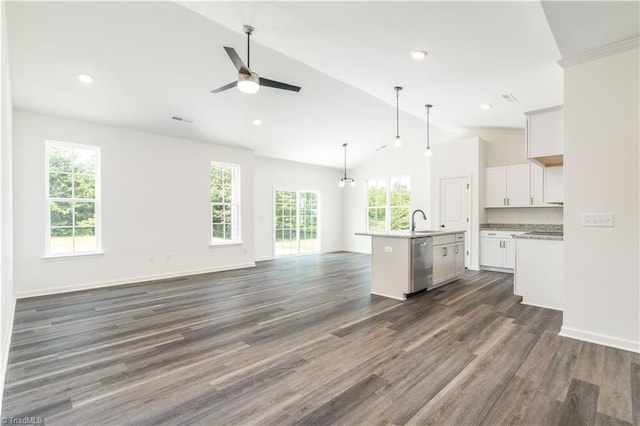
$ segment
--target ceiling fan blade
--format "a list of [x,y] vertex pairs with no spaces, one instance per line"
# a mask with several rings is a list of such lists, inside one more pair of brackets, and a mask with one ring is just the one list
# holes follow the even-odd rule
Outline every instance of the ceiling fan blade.
[[211,93],[219,93],[221,92],[237,86],[237,81],[235,81],[221,87],[211,91]]
[[260,85],[274,88],[292,91],[299,92],[301,88],[301,87],[296,86],[276,81],[260,77]]
[[239,73],[248,74],[249,76],[250,72],[248,68],[243,62],[237,53],[234,48],[224,46],[224,48],[234,65]]

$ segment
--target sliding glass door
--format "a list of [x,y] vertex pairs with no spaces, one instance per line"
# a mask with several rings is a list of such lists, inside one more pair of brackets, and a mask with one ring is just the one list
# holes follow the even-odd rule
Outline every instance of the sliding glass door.
[[316,252],[320,252],[320,247],[318,235],[318,193],[311,192],[276,190],[274,194],[275,216],[275,255],[277,256]]

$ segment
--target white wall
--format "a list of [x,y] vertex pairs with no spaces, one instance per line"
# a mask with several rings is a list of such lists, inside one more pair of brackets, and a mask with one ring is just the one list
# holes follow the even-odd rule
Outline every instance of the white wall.
[[[27,112],[14,111],[14,187],[14,214],[16,218],[14,229],[14,287],[17,296],[41,294],[161,277],[210,271],[254,265],[253,153],[246,150],[71,120]],[[45,243],[45,196],[44,143],[46,139],[101,146],[102,167],[102,236],[104,255],[43,259]],[[210,246],[210,164],[212,160],[241,164],[242,244],[227,246]]]
[[466,244],[470,251],[468,267],[472,269],[479,269],[479,224],[484,218],[484,210],[481,203],[481,196],[484,192],[479,173],[484,170],[480,162],[486,158],[486,151],[485,142],[479,138],[473,137],[434,145],[432,161],[432,174],[431,199],[433,222],[436,227],[440,224],[439,199],[439,190],[440,180],[444,178],[464,177],[469,175],[471,182],[471,200],[470,204],[471,218],[471,233],[467,237]]
[[[565,68],[564,139],[565,213],[564,218],[565,248],[565,304],[562,334],[630,350],[640,351],[640,345],[639,202],[640,177],[639,170],[639,100],[639,50],[636,49]],[[615,228],[589,228],[580,226],[582,213],[615,213]]]
[[13,243],[12,220],[12,154],[11,150],[12,124],[12,111],[8,47],[5,17],[5,2],[0,2],[0,9],[0,114],[0,214],[0,350],[0,412],[6,371],[14,308],[13,273]]
[[254,202],[255,252],[256,260],[270,259],[274,257],[274,206],[273,201],[275,189],[302,191],[312,191],[319,192],[320,242],[322,252],[335,251],[343,249],[342,236],[342,212],[343,192],[351,188],[339,188],[337,184],[342,172],[332,168],[321,167],[286,161],[256,156],[254,163]]

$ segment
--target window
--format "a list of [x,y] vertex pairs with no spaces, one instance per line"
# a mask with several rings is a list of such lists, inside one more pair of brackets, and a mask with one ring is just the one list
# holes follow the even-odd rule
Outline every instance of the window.
[[385,178],[371,179],[367,180],[367,228],[368,232],[377,232],[393,230],[409,230],[410,226],[410,177],[393,177],[391,178]]
[[215,162],[211,162],[211,209],[212,225],[211,230],[212,244],[240,243],[240,166],[235,164],[230,164]]
[[318,192],[307,192],[276,190],[274,195],[275,201],[275,256],[280,255],[319,252],[318,227]]
[[94,253],[101,251],[100,236],[100,187],[99,183],[100,159],[100,147],[48,141],[46,141],[46,162],[47,226],[46,255]]

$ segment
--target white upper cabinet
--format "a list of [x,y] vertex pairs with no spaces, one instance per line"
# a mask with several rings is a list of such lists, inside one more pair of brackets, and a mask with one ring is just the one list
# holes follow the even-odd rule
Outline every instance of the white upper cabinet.
[[563,168],[563,166],[556,166],[554,167],[545,167],[544,172],[544,199],[545,203],[563,204],[564,200]]
[[563,116],[562,105],[553,107],[529,112],[525,113],[527,119],[526,142],[526,158],[533,160],[544,166],[555,166],[563,164]]
[[489,167],[485,169],[485,207],[489,208],[506,207],[530,207],[529,187],[530,183],[529,170],[529,164],[517,164],[507,166]]
[[530,203],[531,207],[558,207],[557,205],[551,204],[545,202],[545,168],[531,161],[530,168]]

